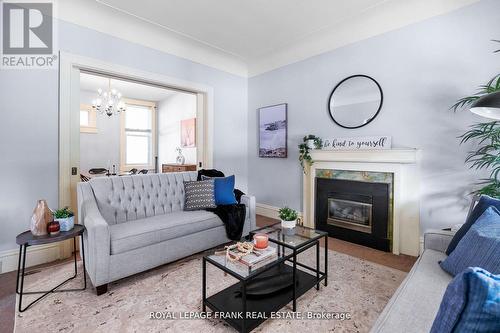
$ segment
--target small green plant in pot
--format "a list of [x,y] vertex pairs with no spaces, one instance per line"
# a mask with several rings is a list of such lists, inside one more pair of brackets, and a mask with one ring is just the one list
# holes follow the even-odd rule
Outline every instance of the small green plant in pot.
[[60,226],[60,231],[67,231],[71,230],[74,226],[74,212],[70,211],[68,207],[64,207],[53,212],[54,217],[54,221],[55,221],[59,222]]
[[279,216],[281,220],[281,226],[284,228],[293,228],[297,225],[297,220],[299,220],[297,211],[288,207],[285,206],[279,210]]

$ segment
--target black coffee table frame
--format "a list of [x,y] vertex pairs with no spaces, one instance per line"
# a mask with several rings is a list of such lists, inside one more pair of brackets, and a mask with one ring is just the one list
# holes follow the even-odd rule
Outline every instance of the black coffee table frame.
[[[33,236],[29,230],[16,236],[16,243],[20,245],[16,284],[16,293],[19,294],[19,301],[18,308],[19,312],[24,312],[34,304],[49,294],[55,292],[82,291],[86,289],[86,283],[85,254],[83,240],[83,234],[85,230],[85,226],[76,224],[72,230],[65,232],[61,232],[57,235],[53,236],[48,235],[42,236]],[[27,247],[32,246],[46,244],[67,240],[73,238],[74,268],[74,275],[59,284],[50,290],[46,291],[24,291],[24,283],[26,259]],[[79,235],[81,238],[81,250],[83,266],[83,272],[84,286],[80,289],[69,289],[59,290],[57,289],[76,277],[78,273],[77,266],[76,239]],[[43,294],[25,307],[22,309],[22,301],[23,295],[28,295],[31,294]]]
[[[264,313],[268,315],[272,312],[278,311],[291,301],[293,310],[297,312],[297,298],[315,286],[318,291],[322,280],[327,287],[328,273],[328,233],[318,231],[319,236],[308,240],[296,247],[270,238],[269,241],[278,245],[278,259],[252,272],[247,276],[243,276],[207,256],[202,257],[202,311],[206,312],[207,305],[212,311],[230,313],[242,313],[243,318],[223,318],[226,322],[240,332],[250,332],[268,318],[247,318],[247,313]],[[256,276],[278,274],[283,272],[292,273],[293,288],[262,299],[248,299],[246,293],[247,286]],[[207,298],[206,291],[207,278],[206,273],[206,268],[207,262],[217,267],[226,273],[236,278],[239,282]],[[311,267],[297,261],[297,255],[313,247],[316,247],[316,267]],[[320,271],[320,250],[319,241],[322,237],[325,242],[324,271]],[[298,270],[297,265],[312,272],[311,274],[303,270]],[[293,251],[285,256],[285,247]],[[235,295],[241,291],[241,302]],[[259,232],[259,228],[249,234],[252,235]],[[292,264],[287,266],[286,261]]]

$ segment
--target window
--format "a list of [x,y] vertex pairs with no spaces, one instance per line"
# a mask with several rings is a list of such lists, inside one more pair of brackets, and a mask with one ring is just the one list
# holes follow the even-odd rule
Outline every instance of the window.
[[121,114],[121,171],[128,171],[132,168],[154,169],[154,157],[156,149],[155,130],[155,104],[151,102],[136,100],[132,100],[126,99],[127,110]]
[[93,109],[91,105],[84,104],[80,104],[80,132],[83,133],[97,133],[96,115],[96,111],[94,110]]

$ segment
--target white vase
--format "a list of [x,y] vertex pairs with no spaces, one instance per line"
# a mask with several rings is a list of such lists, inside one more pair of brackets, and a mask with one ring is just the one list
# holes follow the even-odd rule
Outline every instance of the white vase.
[[56,218],[53,220],[59,222],[60,226],[60,231],[70,231],[74,226],[74,216],[71,216],[67,218]]
[[181,151],[180,152],[179,150],[178,155],[176,158],[176,163],[182,165],[184,165],[185,161],[185,158]]
[[290,221],[281,220],[281,227],[284,228],[295,228],[295,227],[297,223],[297,219]]

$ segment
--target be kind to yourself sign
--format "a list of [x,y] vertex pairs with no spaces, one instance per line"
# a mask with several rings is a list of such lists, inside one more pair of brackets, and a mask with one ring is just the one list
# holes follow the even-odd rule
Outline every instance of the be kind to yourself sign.
[[345,138],[338,138],[326,139],[323,141],[323,145],[322,149],[329,150],[370,150],[391,149],[391,137],[387,136],[377,136],[375,137],[367,137]]

